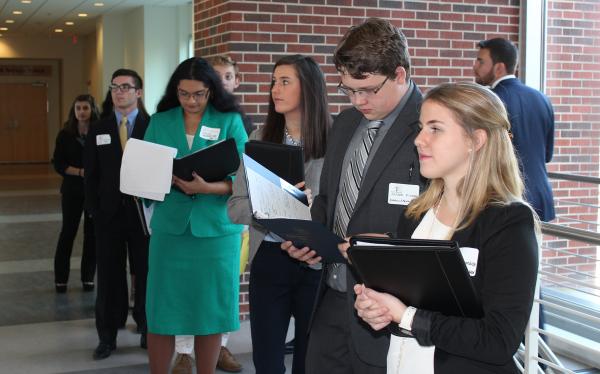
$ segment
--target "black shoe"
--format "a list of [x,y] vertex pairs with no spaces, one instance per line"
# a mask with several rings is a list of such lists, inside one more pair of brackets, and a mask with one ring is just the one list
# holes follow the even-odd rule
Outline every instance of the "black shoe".
[[83,290],[85,292],[89,292],[93,291],[95,286],[94,282],[82,282]]
[[143,349],[147,349],[147,335],[146,333],[142,333],[140,339],[140,347]]
[[67,290],[67,286],[66,282],[65,284],[60,283],[56,283],[55,286],[56,293],[65,293]]
[[114,343],[106,343],[100,342],[96,349],[94,350],[93,357],[94,360],[101,360],[109,357],[114,350],[116,349],[116,344]]
[[295,339],[292,339],[292,340],[286,343],[285,344],[285,354],[292,354],[294,353]]

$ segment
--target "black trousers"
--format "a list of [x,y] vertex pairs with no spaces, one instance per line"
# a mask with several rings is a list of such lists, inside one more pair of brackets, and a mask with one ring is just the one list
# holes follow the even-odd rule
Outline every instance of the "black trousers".
[[[54,260],[55,283],[65,284],[68,283],[70,268],[70,260],[73,247],[73,243],[79,227],[82,213],[84,213],[84,198],[83,194],[70,194],[69,193],[61,195],[62,218],[62,226],[57,245]],[[94,228],[92,220],[86,212],[84,215],[84,234],[81,265],[81,282],[94,282],[94,277],[96,269],[96,256]]]
[[95,221],[97,244],[97,274],[96,323],[97,331],[101,342],[110,343],[115,341],[118,329],[126,318],[128,310],[128,293],[126,267],[127,250],[129,250],[136,270],[135,285],[135,304],[133,312],[133,317],[142,333],[146,331],[145,301],[146,297],[146,284],[148,268],[148,248],[149,238],[145,236],[132,197],[125,196],[117,213],[111,218],[99,216]]
[[324,285],[326,289],[317,309],[311,326],[306,359],[306,374],[386,374],[386,366],[380,367],[370,365],[362,361],[357,355],[351,335],[347,296],[346,292],[338,292]]
[[268,242],[264,241],[261,245],[251,265],[249,292],[251,335],[253,350],[253,361],[257,374],[285,374],[284,358],[285,354],[285,340],[291,316],[295,318],[295,343],[292,370],[292,374],[304,374],[305,359],[309,321],[320,277],[321,271],[311,269],[299,262],[290,258],[287,254],[280,249],[280,243]]

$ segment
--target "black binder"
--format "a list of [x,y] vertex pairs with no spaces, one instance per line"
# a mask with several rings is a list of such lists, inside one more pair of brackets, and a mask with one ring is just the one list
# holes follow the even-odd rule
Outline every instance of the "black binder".
[[272,172],[285,180],[289,183],[293,185],[305,180],[304,171],[304,156],[302,147],[284,144],[280,144],[262,141],[252,140],[245,144],[245,153],[250,157],[265,167]]
[[[397,239],[356,236],[351,239],[351,245],[348,254],[354,270],[367,287],[394,295],[407,305],[441,313],[450,316],[478,318],[483,314],[480,302],[476,293],[457,243],[453,241],[409,239]],[[356,242],[369,243],[359,245]]]
[[287,240],[292,242],[296,248],[300,249],[306,246],[313,250],[322,258],[322,262],[327,263],[346,263],[346,261],[339,251],[337,245],[344,242],[344,240],[329,230],[319,222],[306,220],[292,219],[257,219],[255,220],[270,231]]
[[238,169],[240,160],[235,141],[232,137],[221,141],[181,158],[174,159],[173,166],[173,174],[178,177],[189,182],[193,179],[192,172],[194,171],[207,182],[214,182],[221,181]]

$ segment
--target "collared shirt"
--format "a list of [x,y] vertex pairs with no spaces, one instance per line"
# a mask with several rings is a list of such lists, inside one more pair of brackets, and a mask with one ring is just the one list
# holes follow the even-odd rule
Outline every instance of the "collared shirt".
[[508,74],[510,75],[506,75],[498,79],[494,82],[491,84],[490,88],[493,89],[498,85],[501,81],[509,79],[515,78],[517,77],[513,74]]
[[[127,122],[128,139],[130,138],[134,127],[136,118],[139,112],[139,111],[138,107],[128,114],[127,113],[128,124]],[[120,123],[122,119],[123,115],[123,114],[117,111],[115,111],[116,120],[117,126],[117,130]]]
[[[366,175],[371,162],[384,139],[386,134],[394,123],[404,108],[414,89],[414,83],[409,80],[409,86],[405,94],[397,105],[386,117],[382,119],[383,123],[380,128],[374,141],[364,168],[363,175]],[[372,121],[363,116],[360,123],[355,132],[350,142],[345,154],[342,166],[342,176],[349,165],[350,159],[353,152],[358,147],[368,129],[367,124]],[[346,280],[346,266],[342,264],[339,266],[328,266],[328,270],[326,282],[329,287],[337,291],[346,292],[347,285]],[[336,207],[339,202],[339,194],[342,190],[343,176],[339,181],[338,195],[336,198]]]

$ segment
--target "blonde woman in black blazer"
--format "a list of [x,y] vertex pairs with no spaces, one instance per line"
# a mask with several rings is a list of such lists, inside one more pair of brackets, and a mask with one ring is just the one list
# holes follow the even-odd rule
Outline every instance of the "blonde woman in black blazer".
[[[355,304],[359,316],[376,331],[390,326],[393,332],[388,353],[387,372],[391,374],[417,373],[519,373],[512,359],[521,341],[532,307],[538,268],[537,216],[522,199],[523,185],[509,134],[510,125],[502,102],[491,90],[471,83],[447,83],[434,88],[425,95],[420,117],[421,131],[415,141],[419,155],[421,174],[431,180],[428,189],[410,204],[399,222],[397,236],[402,238],[449,239],[457,241],[462,250],[476,290],[482,303],[484,316],[480,318],[466,318],[444,315],[434,310],[415,309],[391,295],[377,292],[362,285],[354,286],[357,296]],[[343,253],[348,245],[340,247]]]

